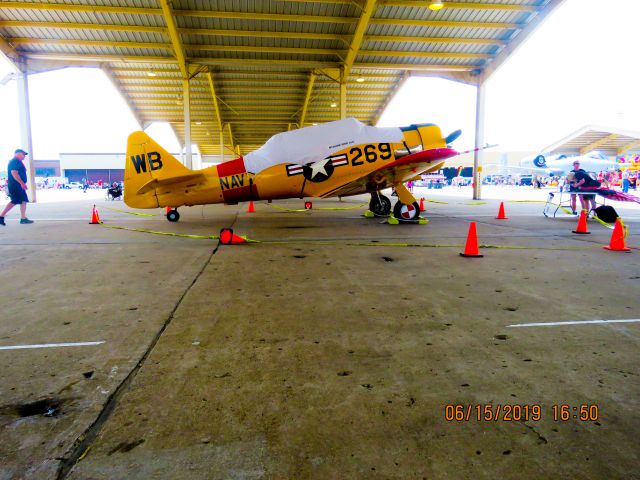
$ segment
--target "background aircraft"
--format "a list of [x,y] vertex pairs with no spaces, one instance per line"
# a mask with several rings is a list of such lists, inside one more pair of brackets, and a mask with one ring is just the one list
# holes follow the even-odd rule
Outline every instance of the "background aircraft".
[[573,162],[577,160],[580,162],[580,167],[586,171],[596,173],[603,171],[615,170],[617,167],[617,163],[611,160],[603,153],[597,151],[593,151],[583,155],[572,156],[561,154],[551,155],[539,154],[522,159],[520,163],[520,167],[533,173],[543,173],[549,175],[564,175],[573,169]]
[[142,131],[132,133],[128,139],[124,181],[124,201],[131,208],[148,208],[171,207],[166,219],[174,222],[180,220],[177,207],[217,203],[233,204],[253,200],[268,200],[289,198],[350,196],[365,193],[371,193],[370,209],[376,216],[388,216],[391,212],[391,200],[379,192],[393,186],[399,198],[392,212],[402,222],[416,221],[420,213],[417,201],[403,183],[418,178],[421,174],[441,169],[446,159],[459,154],[448,145],[460,135],[459,129],[444,138],[436,125],[422,124],[401,128],[380,128],[367,126],[352,118],[342,120],[274,135],[263,147],[242,157],[197,171],[188,169]]

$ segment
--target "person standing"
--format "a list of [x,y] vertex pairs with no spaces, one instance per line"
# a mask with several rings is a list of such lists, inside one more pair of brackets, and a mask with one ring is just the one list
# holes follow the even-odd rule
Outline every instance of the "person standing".
[[7,187],[10,200],[0,215],[0,225],[5,225],[4,218],[7,213],[16,205],[20,205],[21,219],[20,224],[30,224],[34,222],[26,217],[26,211],[28,200],[26,192],[28,187],[26,183],[27,179],[26,168],[23,163],[24,157],[29,154],[21,149],[17,149],[14,153],[13,159],[9,161],[7,170],[8,174],[8,183]]
[[622,190],[624,193],[628,193],[630,185],[629,173],[626,171],[622,173]]

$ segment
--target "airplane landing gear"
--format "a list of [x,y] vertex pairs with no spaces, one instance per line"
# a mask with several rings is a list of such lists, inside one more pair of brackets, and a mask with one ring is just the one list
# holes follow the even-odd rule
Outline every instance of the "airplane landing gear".
[[374,215],[383,217],[389,215],[391,211],[391,202],[389,198],[377,192],[371,194],[371,198],[369,206],[370,211],[374,213]]
[[172,209],[167,212],[166,217],[169,222],[177,222],[179,221],[180,215],[177,210],[178,209]]
[[414,202],[411,204],[405,204],[400,201],[397,201],[394,207],[394,217],[401,221],[418,221],[420,214],[420,210],[418,202]]

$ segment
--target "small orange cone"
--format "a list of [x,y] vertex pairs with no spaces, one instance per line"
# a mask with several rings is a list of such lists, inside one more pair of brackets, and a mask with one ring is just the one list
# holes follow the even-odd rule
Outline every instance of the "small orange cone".
[[100,224],[102,223],[99,216],[98,211],[95,205],[94,206],[92,210],[92,217],[90,223],[91,224]]
[[220,243],[224,245],[233,245],[238,244],[247,243],[246,238],[234,234],[232,229],[222,229],[220,232]]
[[504,202],[501,202],[499,209],[498,216],[497,215],[496,219],[508,219],[505,214]]
[[248,208],[247,213],[254,213],[255,211],[253,200],[252,199],[249,203],[249,207]]
[[425,211],[424,202],[424,198],[421,198],[419,204],[419,208],[420,212],[424,212]]
[[459,255],[466,257],[484,257],[479,252],[478,242],[476,230],[476,222],[470,222],[469,230],[464,252]]
[[580,234],[590,234],[590,233],[587,228],[587,220],[586,211],[583,209],[580,214],[579,220],[578,222],[577,229],[573,231],[573,233]]
[[620,218],[617,218],[612,235],[609,246],[604,246],[603,248],[613,251],[623,251],[628,252],[632,250],[625,245],[625,239],[624,230]]
[[165,209],[165,216],[167,216],[172,209],[170,208],[172,207],[167,206]]

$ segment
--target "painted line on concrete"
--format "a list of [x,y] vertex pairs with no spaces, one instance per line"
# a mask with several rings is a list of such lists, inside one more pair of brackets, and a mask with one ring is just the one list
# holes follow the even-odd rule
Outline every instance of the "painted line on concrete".
[[103,344],[106,342],[104,341],[97,341],[93,342],[86,342],[66,343],[44,344],[25,345],[7,346],[0,346],[0,350],[7,350],[30,349],[46,348],[67,347],[92,346]]
[[509,325],[506,327],[527,327],[550,326],[578,325],[591,324],[598,324],[621,323],[636,323],[640,322],[640,319],[621,319],[619,320],[600,320],[578,321],[554,322],[550,322],[519,324]]

